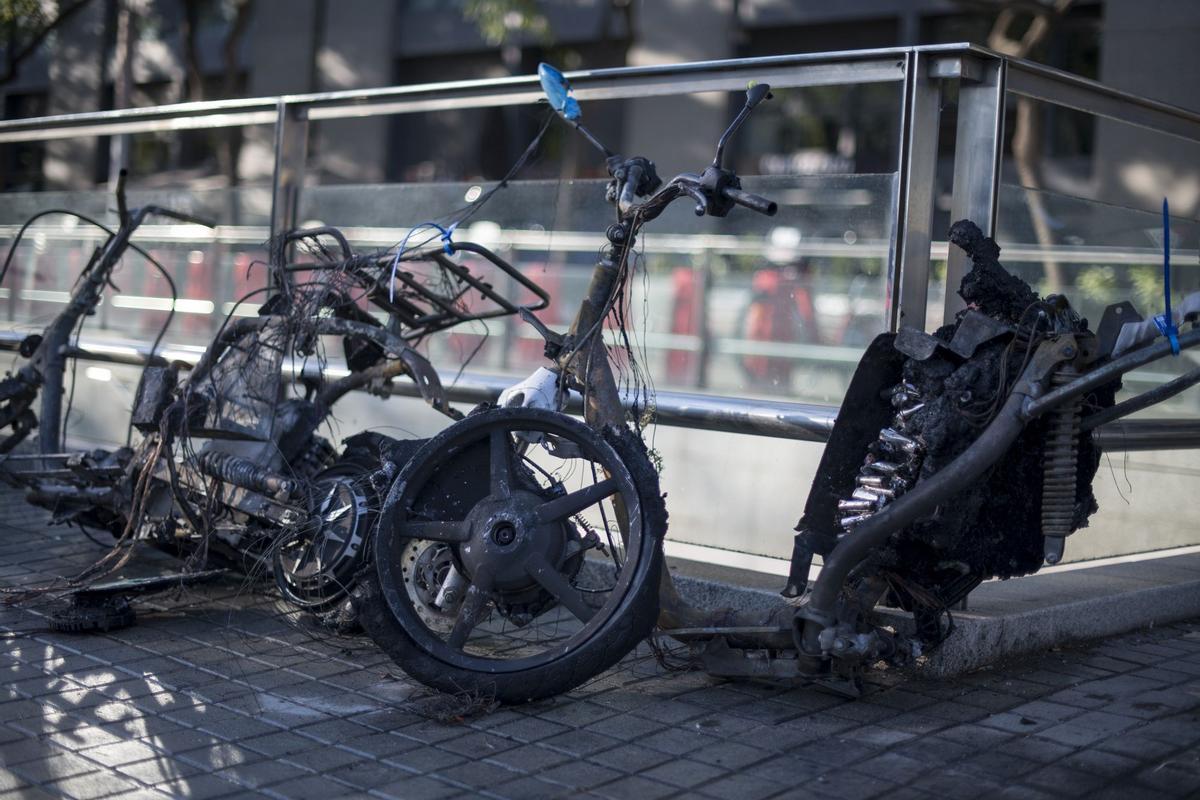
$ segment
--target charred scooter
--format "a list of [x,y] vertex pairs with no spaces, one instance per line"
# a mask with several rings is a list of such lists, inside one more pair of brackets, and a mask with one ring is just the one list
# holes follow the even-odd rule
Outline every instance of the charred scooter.
[[[151,256],[130,241],[137,230],[149,218],[154,216],[215,228],[215,223],[181,212],[152,205],[130,210],[127,206],[125,192],[126,173],[122,170],[115,188],[119,225],[115,231],[75,213],[58,209],[41,212],[26,222],[12,243],[4,270],[29,226],[38,219],[54,213],[73,216],[103,229],[109,236],[93,253],[73,289],[66,305],[42,333],[28,335],[17,349],[28,362],[0,382],[0,429],[11,428],[0,446],[0,480],[27,489],[28,501],[59,511],[61,521],[77,519],[99,528],[109,528],[116,518],[111,516],[128,500],[117,487],[133,453],[128,447],[111,452],[66,453],[62,434],[64,376],[68,360],[79,355],[71,345],[71,336],[99,305],[107,288],[112,285],[112,272],[131,246],[161,269]],[[36,427],[38,431],[37,453],[13,452]],[[88,514],[96,503],[108,509],[95,516]],[[161,364],[156,342],[150,360]],[[33,410],[40,397],[40,415]]]
[[[1064,540],[1097,509],[1090,485],[1100,457],[1088,430],[1163,399],[1200,380],[1200,371],[1116,406],[1113,398],[1123,373],[1200,342],[1200,328],[1179,332],[1174,317],[1164,320],[1169,342],[1130,308],[1111,309],[1095,333],[1061,296],[1041,298],[999,264],[999,248],[968,221],[956,223],[949,239],[968,253],[974,265],[959,290],[969,308],[933,335],[909,330],[878,336],[863,356],[824,454],[800,524],[784,599],[771,614],[701,610],[682,601],[661,561],[667,519],[656,472],[619,390],[602,333],[606,319],[618,317],[639,231],[678,199],[690,200],[697,215],[725,216],[737,205],[771,216],[776,203],[746,192],[723,160],[727,141],[770,92],[766,85],[753,86],[705,171],[660,182],[650,160],[614,155],[580,124],[580,110],[561,74],[544,64],[539,71],[552,107],[605,154],[611,179],[607,196],[617,213],[606,233],[608,243],[568,333],[553,333],[530,313],[523,315],[543,336],[550,365],[501,396],[501,405],[451,425],[398,468],[379,517],[374,561],[362,571],[355,599],[366,631],[410,676],[442,690],[474,692],[514,704],[565,692],[615,663],[654,629],[689,645],[698,663],[716,675],[790,679],[857,695],[863,670],[878,661],[909,664],[949,635],[948,609],[986,578],[1025,575],[1062,558]],[[873,611],[882,604],[912,612],[915,630],[904,635],[881,625]],[[447,565],[435,575],[417,568],[415,554],[437,546]],[[584,423],[564,413],[571,392],[582,395]],[[809,585],[809,568],[818,554],[824,562],[818,578]],[[1200,313],[1198,296],[1188,299],[1182,317]]]
[[[96,593],[92,584],[127,563],[133,541],[145,540],[188,560],[181,576],[205,572],[210,563],[230,564],[249,575],[270,575],[291,604],[314,612],[332,609],[345,597],[364,552],[363,546],[379,505],[369,478],[379,470],[381,447],[397,459],[399,450],[416,446],[373,434],[351,437],[341,455],[318,431],[336,402],[356,388],[385,393],[393,378],[411,377],[427,403],[453,420],[463,416],[449,405],[436,371],[414,347],[426,335],[466,322],[516,313],[518,306],[443,250],[413,248],[400,256],[355,254],[341,231],[327,227],[292,231],[271,243],[270,285],[238,300],[237,307],[259,294],[268,294],[255,316],[229,317],[195,366],[152,357],[139,382],[130,424],[143,435],[136,447],[83,453],[61,453],[61,397],[66,359],[88,355],[68,348],[69,334],[97,305],[136,228],[151,214],[197,223],[195,217],[151,206],[126,211],[123,176],[116,191],[121,224],[92,258],[67,307],[40,336],[29,337],[21,348],[31,362],[2,384],[4,420],[15,429],[0,451],[9,452],[38,421],[29,407],[42,392],[40,453],[2,456],[0,479],[25,489],[28,501],[53,510],[56,520],[110,531],[119,546],[68,585]],[[486,248],[463,241],[453,248],[488,260],[544,307],[547,293]],[[341,338],[347,369],[341,377],[324,371],[323,337]],[[289,263],[293,244],[309,242],[313,257]],[[137,581],[109,585],[110,594],[147,588]],[[94,616],[97,625],[112,623],[111,608],[98,607]],[[75,613],[73,630],[89,627]],[[288,391],[297,377],[300,393]]]

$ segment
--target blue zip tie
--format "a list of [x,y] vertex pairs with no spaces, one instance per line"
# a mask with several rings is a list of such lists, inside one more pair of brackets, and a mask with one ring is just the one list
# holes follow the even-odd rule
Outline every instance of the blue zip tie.
[[455,252],[452,239],[453,234],[459,222],[454,222],[449,227],[444,227],[434,222],[423,222],[410,229],[401,242],[391,267],[389,285],[389,302],[394,302],[395,277],[400,262],[407,249],[408,242],[412,235],[419,230],[429,228],[436,229],[440,234],[440,238],[443,243],[443,250],[447,255]]
[[1168,339],[1172,352],[1176,356],[1180,355],[1181,349],[1178,337],[1179,331],[1174,321],[1171,306],[1170,264],[1169,260],[1170,242],[1170,232],[1168,200],[1164,197],[1162,206],[1164,243],[1163,265],[1164,279],[1164,314],[1154,316],[1154,322],[1160,333]]

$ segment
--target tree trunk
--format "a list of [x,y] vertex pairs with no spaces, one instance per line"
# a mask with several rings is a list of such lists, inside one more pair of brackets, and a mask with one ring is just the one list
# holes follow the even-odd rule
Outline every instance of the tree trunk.
[[1012,145],[1014,159],[1020,184],[1030,190],[1025,194],[1036,240],[1045,253],[1042,257],[1046,293],[1060,293],[1063,289],[1063,278],[1061,266],[1052,255],[1053,235],[1050,229],[1045,199],[1041,192],[1043,184],[1040,167],[1041,155],[1040,143],[1042,130],[1041,117],[1034,101],[1023,96],[1017,100],[1016,117]]
[[[1027,203],[1036,240],[1043,253],[1044,283],[1048,293],[1059,293],[1063,287],[1062,269],[1052,254],[1053,241],[1044,197],[1041,193],[1044,184],[1041,169],[1042,154],[1041,141],[1041,110],[1031,98],[1021,97],[1017,101],[1012,144],[1013,158],[1021,185],[1030,190],[1027,194]],[[1004,8],[1000,10],[988,39],[988,47],[1015,58],[1028,58],[1039,49],[1051,32],[1054,25],[1070,7],[1074,0],[1055,0],[1043,8],[1031,11],[1033,18],[1020,40],[1009,37],[1008,30],[1016,18],[1014,8]]]
[[186,88],[185,96],[190,101],[198,101],[206,99],[197,41],[201,3],[197,0],[183,0],[182,38]]
[[60,27],[78,12],[89,4],[92,0],[75,0],[77,1],[61,9],[57,16],[40,29],[35,31],[24,45],[18,46],[18,25],[15,17],[9,22],[5,47],[5,69],[0,75],[0,85],[7,83],[16,77],[23,62],[38,52],[42,44],[51,33]]
[[[222,62],[223,68],[222,97],[231,98],[239,93],[239,70],[238,55],[241,43],[249,27],[253,9],[253,0],[238,0],[233,18],[222,44]],[[199,29],[201,4],[200,0],[182,0],[184,13],[183,30],[183,45],[188,99],[196,102],[207,98],[197,38]],[[232,188],[239,185],[238,162],[241,140],[241,130],[235,127],[228,127],[220,130],[217,154],[219,172],[226,177],[228,186]]]
[[[249,26],[253,9],[253,0],[240,0],[237,5],[234,18],[223,42],[222,51],[224,97],[231,98],[240,93],[238,56],[241,43]],[[231,188],[239,185],[238,164],[241,142],[241,130],[233,127],[222,130],[222,145],[218,156],[221,170],[228,177],[228,184]]]
[[[133,58],[136,45],[136,28],[134,22],[134,13],[127,0],[117,0],[116,41],[114,51],[114,82],[113,109],[120,109],[130,107],[133,90]],[[111,137],[109,159],[109,188],[115,187],[120,171],[128,167],[130,143],[130,134],[118,134]]]

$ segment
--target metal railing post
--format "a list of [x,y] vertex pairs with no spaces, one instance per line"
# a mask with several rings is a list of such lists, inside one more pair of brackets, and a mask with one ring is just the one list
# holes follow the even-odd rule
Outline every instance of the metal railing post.
[[699,342],[695,368],[695,386],[700,389],[708,387],[711,361],[714,350],[714,336],[712,331],[709,311],[713,279],[713,261],[716,256],[710,251],[706,251],[701,258],[696,304],[697,324],[696,328]]
[[936,189],[936,174],[942,93],[941,81],[931,74],[932,61],[918,50],[908,53],[903,89],[898,156],[897,184],[893,201],[892,244],[888,265],[886,308],[888,330],[894,331],[906,327],[925,330],[928,295],[933,202]]
[[[990,237],[995,234],[996,208],[1003,147],[1007,61],[1000,57],[977,59],[963,57],[960,61],[960,80],[956,139],[955,148],[951,222],[966,219],[973,221]],[[960,249],[951,246],[948,253],[945,301],[943,321],[949,322],[964,305],[956,290],[967,270],[967,257]]]
[[296,227],[307,153],[308,127],[307,109],[302,106],[289,105],[285,100],[279,99],[277,107],[274,147],[275,162],[273,177],[273,190],[270,233],[273,238],[288,230]]

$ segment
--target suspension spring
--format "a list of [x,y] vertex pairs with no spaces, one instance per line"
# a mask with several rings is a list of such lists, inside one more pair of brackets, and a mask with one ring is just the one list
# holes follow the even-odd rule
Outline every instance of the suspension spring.
[[[1082,399],[1076,399],[1059,407],[1049,414],[1049,422],[1045,447],[1042,500],[1042,532],[1045,539],[1045,561],[1050,564],[1058,563],[1062,557],[1065,537],[1071,533],[1075,515],[1078,455]],[[1078,377],[1079,373],[1074,367],[1066,366],[1055,372],[1051,380],[1052,387],[1065,385]]]
[[285,497],[295,490],[295,482],[290,479],[262,467],[249,460],[226,452],[213,450],[200,453],[196,463],[201,472],[222,481],[244,488],[278,497]]

